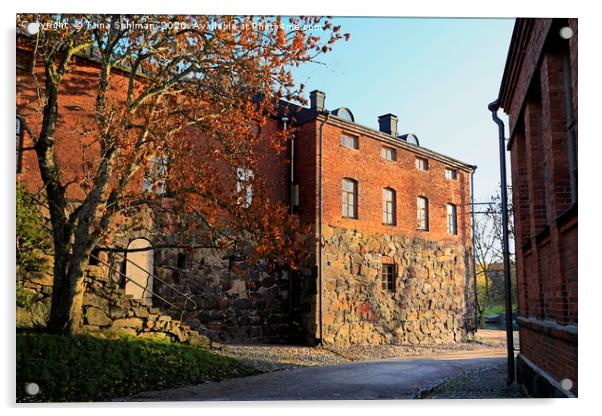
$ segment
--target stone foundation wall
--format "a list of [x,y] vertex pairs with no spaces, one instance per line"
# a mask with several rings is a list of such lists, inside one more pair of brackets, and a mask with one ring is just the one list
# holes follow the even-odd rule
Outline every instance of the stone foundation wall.
[[[211,249],[155,249],[155,274],[162,280],[181,291],[190,295],[197,305],[197,310],[187,312],[182,318],[187,324],[213,339],[229,342],[286,342],[294,338],[298,326],[291,317],[290,288],[290,271],[271,263],[263,262],[249,267],[242,256],[236,257]],[[159,295],[182,302],[172,289],[160,282],[154,281],[154,289]]]
[[[395,343],[428,344],[460,341],[464,339],[472,319],[472,281],[469,264],[470,254],[464,247],[457,245],[447,245],[417,238],[401,237],[362,232],[329,226],[325,228],[323,255],[323,321],[324,343],[337,345]],[[394,263],[396,268],[394,290],[389,291],[381,287],[381,272],[383,259]]]
[[[208,346],[212,344],[211,340],[188,327],[181,322],[164,313],[158,308],[143,303],[128,296],[120,286],[109,279],[106,271],[99,267],[89,266],[84,275],[85,290],[82,306],[82,330],[91,332],[111,330],[135,336]],[[34,297],[33,303],[28,307],[17,308],[17,327],[45,327],[49,316],[53,280],[51,275],[41,274],[36,276],[32,276],[19,282],[25,290],[31,293]]]

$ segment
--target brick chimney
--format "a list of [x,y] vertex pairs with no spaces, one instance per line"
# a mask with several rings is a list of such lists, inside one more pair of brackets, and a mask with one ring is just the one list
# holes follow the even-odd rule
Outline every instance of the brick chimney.
[[317,90],[314,90],[310,92],[310,107],[312,110],[319,111],[323,111],[325,108],[325,93],[321,91]]
[[397,125],[398,119],[396,115],[390,113],[383,115],[378,117],[379,126],[379,130],[384,133],[392,135],[393,137],[397,137]]

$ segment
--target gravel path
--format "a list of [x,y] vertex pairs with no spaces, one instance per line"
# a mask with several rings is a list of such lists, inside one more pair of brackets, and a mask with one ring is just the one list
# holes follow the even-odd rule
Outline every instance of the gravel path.
[[297,346],[285,345],[253,345],[231,344],[222,346],[221,350],[217,353],[241,359],[240,360],[262,372],[269,372],[301,367],[329,365],[334,365],[349,362],[349,360],[338,355],[326,349],[318,347]]
[[254,368],[262,372],[269,372],[301,367],[320,366],[341,364],[354,361],[371,361],[385,359],[434,356],[451,353],[490,350],[499,350],[505,348],[505,335],[504,331],[480,330],[471,342],[423,346],[401,345],[357,345],[345,347],[315,347],[286,345],[242,344],[231,344],[223,345],[217,353],[237,358]]

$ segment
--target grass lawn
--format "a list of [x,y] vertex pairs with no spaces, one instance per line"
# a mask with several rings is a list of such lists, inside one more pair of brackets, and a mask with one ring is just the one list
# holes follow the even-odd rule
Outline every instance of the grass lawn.
[[[503,304],[499,304],[495,305],[492,305],[487,308],[484,312],[484,316],[499,314],[504,314],[505,312],[505,305]],[[516,304],[512,306],[512,311],[514,312],[518,310]]]
[[[203,348],[158,341],[145,340],[119,335],[104,337],[89,335],[67,337],[29,330],[17,331],[16,342],[17,402],[28,402],[101,401],[137,393],[141,391],[174,387],[254,374],[257,372],[233,358],[221,356]],[[39,384],[40,392],[34,396],[27,396],[24,387],[29,381]]]

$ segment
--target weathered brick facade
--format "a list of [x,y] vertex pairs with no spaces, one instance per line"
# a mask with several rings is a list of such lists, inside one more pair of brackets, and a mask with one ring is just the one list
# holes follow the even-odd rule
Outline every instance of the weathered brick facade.
[[[517,19],[500,92],[500,105],[510,117],[510,141],[507,148],[511,151],[513,195],[515,205],[516,255],[521,353],[518,358],[518,379],[532,394],[540,396],[565,395],[560,386],[561,380],[570,379],[574,385],[568,394],[577,394],[577,320],[578,316],[577,267],[577,201],[576,197],[577,147],[577,19]],[[568,40],[561,37],[560,30],[564,27],[570,27],[573,35]],[[569,121],[571,113],[574,119],[572,125]]]
[[[313,229],[307,239],[308,261],[294,272],[265,261],[239,275],[232,271],[232,263],[244,265],[244,254],[203,249],[179,248],[191,242],[181,235],[179,218],[154,216],[143,230],[115,236],[115,244],[124,249],[135,238],[147,238],[154,248],[154,275],[194,297],[199,309],[184,315],[184,321],[212,339],[266,341],[300,339],[342,344],[363,343],[442,343],[462,340],[473,325],[473,284],[470,205],[471,166],[409,142],[393,130],[367,128],[341,116],[338,110],[328,112],[316,105],[312,95],[312,107],[306,108],[283,104],[280,113],[261,129],[261,135],[272,135],[285,128],[281,116],[286,115],[294,137],[294,147],[279,153],[266,153],[259,158],[258,173],[267,178],[271,199],[287,204],[298,197],[292,211]],[[78,57],[76,68],[67,74],[60,100],[60,123],[57,146],[61,164],[67,172],[78,172],[81,163],[78,131],[85,125],[94,106],[94,93],[85,93],[94,83],[96,63]],[[27,67],[27,50],[18,51],[17,102],[19,112],[28,113],[36,99]],[[34,152],[24,152],[21,172],[17,178],[33,189],[41,185]],[[356,184],[354,219],[342,216],[342,180],[346,178]],[[391,222],[384,225],[383,192],[385,188],[393,191]],[[428,227],[417,230],[417,197],[428,200],[425,215]],[[172,294],[167,286],[155,281],[153,291],[167,298]],[[342,135],[355,137],[356,149],[341,145]],[[388,160],[381,154],[383,145],[395,152],[395,160]],[[417,169],[416,158],[426,159],[428,170]],[[290,186],[291,162],[293,166],[295,188]],[[111,93],[119,94],[119,72],[115,86]],[[25,133],[23,145],[28,148],[32,141]],[[131,186],[142,186],[141,178],[135,178]],[[452,224],[448,223],[449,209],[454,209]],[[389,282],[382,283],[385,270],[389,271]]]

